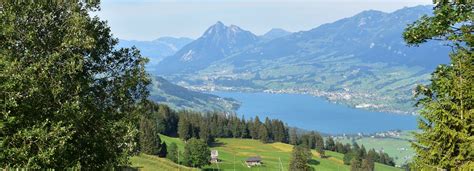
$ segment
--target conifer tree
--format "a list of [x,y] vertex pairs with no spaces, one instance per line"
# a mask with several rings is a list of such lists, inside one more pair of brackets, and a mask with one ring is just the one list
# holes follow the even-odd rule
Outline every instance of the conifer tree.
[[299,145],[297,145],[293,147],[293,149],[292,154],[290,159],[289,168],[290,171],[305,171],[310,170],[308,163],[312,156],[311,155],[310,149],[309,149],[306,147]]
[[463,1],[453,0],[434,0],[435,5],[433,16],[424,16],[417,21],[407,27],[403,35],[406,42],[411,45],[418,45],[429,40],[441,40],[451,46],[453,51],[449,54],[451,61],[449,65],[439,65],[432,74],[430,85],[421,85],[416,88],[417,105],[422,107],[420,114],[422,118],[418,122],[422,132],[415,134],[416,140],[412,145],[416,151],[415,163],[421,167],[426,167],[446,169],[457,168],[473,163],[474,157],[473,153],[474,149],[474,126],[473,122],[474,112],[474,57],[473,53],[474,37],[474,28],[473,24],[474,18],[474,4],[472,0]]

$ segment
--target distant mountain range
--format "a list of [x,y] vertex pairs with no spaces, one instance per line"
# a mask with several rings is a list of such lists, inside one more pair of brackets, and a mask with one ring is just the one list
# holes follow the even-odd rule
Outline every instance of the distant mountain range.
[[150,88],[150,99],[156,102],[166,104],[177,110],[190,110],[204,112],[209,112],[218,111],[230,113],[234,113],[236,109],[240,106],[239,102],[233,99],[227,98],[223,98],[213,95],[190,90],[187,89],[169,82],[161,77],[152,77],[152,84]]
[[430,42],[419,47],[407,47],[402,38],[402,33],[405,27],[423,15],[431,15],[433,6],[417,6],[402,9],[389,13],[371,10],[362,12],[354,16],[331,23],[325,24],[311,30],[292,33],[280,30],[273,30],[262,36],[258,36],[235,25],[226,26],[222,22],[218,22],[205,31],[203,35],[182,48],[173,55],[167,57],[156,66],[156,74],[162,75],[173,82],[177,82],[186,87],[203,91],[215,90],[246,91],[262,91],[282,93],[304,93],[327,97],[330,100],[361,108],[366,108],[380,111],[403,112],[412,112],[416,110],[413,106],[412,91],[416,84],[426,83],[430,76],[431,71],[439,64],[448,62],[448,48],[437,42]]
[[153,69],[162,59],[166,57],[174,54],[184,46],[189,43],[193,41],[193,39],[183,37],[179,38],[169,37],[162,37],[151,41],[144,41],[128,40],[120,39],[119,42],[118,47],[130,47],[135,46],[140,50],[142,55],[148,57],[150,60],[148,69]]
[[272,29],[266,33],[264,35],[260,36],[260,39],[264,41],[268,41],[281,37],[286,36],[292,34],[291,32],[278,28],[274,28]]
[[175,54],[163,60],[158,67],[159,72],[164,73],[187,73],[196,71],[207,67],[212,63],[221,59],[225,56],[230,55],[239,51],[245,47],[257,42],[258,42],[258,37],[250,32],[242,29],[234,25],[226,26],[221,22],[219,21],[205,31],[205,32],[201,37],[185,46]]

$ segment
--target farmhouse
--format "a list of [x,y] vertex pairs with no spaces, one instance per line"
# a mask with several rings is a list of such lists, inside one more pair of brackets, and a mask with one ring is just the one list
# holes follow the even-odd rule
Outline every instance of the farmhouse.
[[262,162],[260,157],[258,156],[254,157],[251,157],[247,159],[246,158],[246,163],[248,167],[254,166],[258,166],[261,165]]
[[219,161],[218,156],[218,151],[216,150],[212,150],[211,153],[211,163],[217,163]]

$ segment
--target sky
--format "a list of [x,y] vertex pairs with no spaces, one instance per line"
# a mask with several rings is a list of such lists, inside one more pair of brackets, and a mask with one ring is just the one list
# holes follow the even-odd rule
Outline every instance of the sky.
[[206,29],[218,21],[222,22],[226,25],[234,24],[257,35],[261,35],[273,28],[281,28],[293,32],[309,30],[323,24],[333,22],[339,19],[346,18],[354,15],[365,10],[377,10],[385,12],[392,12],[398,9],[420,5],[427,5],[432,4],[432,0],[194,0],[193,0],[103,0],[101,3],[101,11],[92,14],[97,15],[103,20],[107,20],[114,36],[121,39],[134,40],[153,40],[164,36],[197,38],[201,36]]

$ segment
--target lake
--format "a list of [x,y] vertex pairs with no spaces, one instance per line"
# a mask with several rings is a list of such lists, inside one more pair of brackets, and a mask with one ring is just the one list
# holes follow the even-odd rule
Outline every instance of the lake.
[[241,116],[244,115],[245,119],[253,118],[258,115],[263,123],[265,116],[274,119],[279,119],[285,122],[290,126],[294,126],[300,128],[310,130],[316,130],[320,132],[333,134],[352,133],[371,133],[398,129],[403,130],[413,130],[417,129],[417,124],[416,120],[417,116],[381,112],[377,112],[353,108],[345,105],[332,103],[323,98],[299,94],[282,94],[260,93],[224,92],[210,92],[213,94],[223,97],[230,97],[242,102],[241,107],[237,110],[237,114]]

